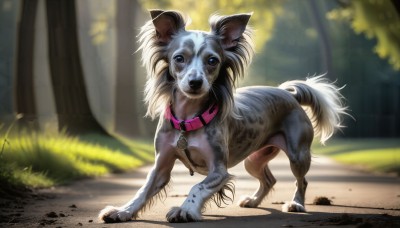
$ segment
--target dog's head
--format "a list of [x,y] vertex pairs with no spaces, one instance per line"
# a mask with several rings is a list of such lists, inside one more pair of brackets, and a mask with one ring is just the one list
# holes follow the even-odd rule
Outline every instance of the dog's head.
[[[244,70],[251,61],[253,53],[253,47],[250,38],[250,31],[247,27],[251,14],[239,14],[227,16],[212,16],[209,21],[211,29],[209,32],[201,31],[189,31],[185,29],[186,23],[183,16],[179,12],[173,11],[151,10],[150,13],[152,20],[143,27],[140,36],[141,47],[143,54],[143,61],[147,68],[150,80],[146,89],[146,100],[149,104],[149,109],[154,95],[160,95],[161,91],[155,91],[157,87],[166,90],[168,85],[180,90],[187,98],[196,99],[211,93],[218,101],[232,99],[232,92],[236,79],[244,74]],[[165,86],[160,85],[165,82]]]

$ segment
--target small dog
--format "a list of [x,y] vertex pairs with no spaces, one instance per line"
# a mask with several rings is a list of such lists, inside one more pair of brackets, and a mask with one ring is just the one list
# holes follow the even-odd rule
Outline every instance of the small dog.
[[145,100],[148,106],[147,115],[153,118],[160,117],[155,137],[155,163],[144,185],[129,202],[120,207],[107,206],[99,213],[99,218],[106,222],[121,222],[135,219],[141,210],[151,205],[155,196],[159,196],[169,182],[175,160],[179,159],[191,171],[206,175],[205,179],[191,188],[187,198],[180,207],[173,207],[166,217],[169,222],[189,222],[202,220],[202,208],[208,200],[213,199],[219,206],[232,198],[227,196],[227,191],[234,193],[233,187],[228,169],[243,161],[248,173],[259,180],[260,185],[253,195],[243,197],[239,204],[242,207],[257,207],[271,190],[276,181],[268,166],[268,162],[281,151],[285,152],[290,161],[290,167],[296,179],[296,187],[293,199],[285,204],[282,209],[287,212],[304,212],[305,193],[307,185],[305,176],[309,169],[311,160],[310,148],[314,135],[320,136],[322,144],[341,126],[342,116],[346,112],[339,89],[319,76],[303,81],[291,81],[281,84],[278,88],[262,86],[247,87],[234,90],[237,79],[243,75],[252,58],[254,52],[251,40],[251,30],[246,26],[252,14],[239,14],[227,16],[214,15],[210,18],[211,32],[185,30],[186,22],[181,13],[174,11],[150,10],[152,20],[146,23],[139,34],[142,53],[142,60],[147,70],[148,76],[145,91]]

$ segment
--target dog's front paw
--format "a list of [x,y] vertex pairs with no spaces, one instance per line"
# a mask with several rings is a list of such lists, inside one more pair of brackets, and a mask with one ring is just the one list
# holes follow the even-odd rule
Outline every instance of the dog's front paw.
[[259,204],[260,203],[256,201],[255,198],[248,196],[244,196],[240,199],[239,204],[240,207],[250,208],[254,208],[258,206]]
[[98,218],[106,223],[112,223],[123,222],[131,220],[134,217],[130,211],[125,210],[122,208],[115,207],[111,206],[107,206],[102,210],[100,212]]
[[282,211],[285,212],[306,212],[305,207],[302,205],[294,201],[290,201],[292,202],[286,202],[282,207]]
[[176,223],[193,222],[200,221],[202,220],[201,213],[197,212],[194,210],[187,209],[179,207],[173,207],[168,213],[166,216],[168,222],[172,223]]

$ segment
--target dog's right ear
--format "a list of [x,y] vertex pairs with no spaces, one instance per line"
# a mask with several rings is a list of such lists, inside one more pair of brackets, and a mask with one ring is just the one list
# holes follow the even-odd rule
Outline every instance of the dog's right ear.
[[173,35],[180,31],[180,30],[184,30],[185,26],[185,21],[181,13],[174,11],[153,10],[149,10],[154,26],[155,26],[158,42],[164,44],[168,44],[171,40]]

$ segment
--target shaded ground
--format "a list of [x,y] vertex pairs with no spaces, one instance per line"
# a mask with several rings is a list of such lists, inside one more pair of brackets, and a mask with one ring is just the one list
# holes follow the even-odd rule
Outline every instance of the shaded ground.
[[[294,179],[292,175],[285,155],[279,155],[271,164],[271,169],[278,181],[274,190],[259,208],[250,209],[246,208],[241,208],[236,205],[241,195],[253,193],[258,183],[247,174],[241,164],[229,171],[236,176],[236,193],[234,203],[223,208],[218,208],[212,204],[204,214],[204,221],[199,223],[181,224],[171,224],[166,222],[165,215],[170,207],[180,205],[192,185],[204,179],[201,175],[190,176],[188,171],[180,164],[174,167],[173,178],[167,199],[158,202],[149,210],[142,215],[138,221],[116,224],[104,224],[97,220],[97,214],[106,204],[119,205],[128,201],[144,182],[149,167],[144,167],[132,173],[116,175],[94,180],[79,181],[72,185],[39,191],[38,195],[27,199],[3,200],[0,204],[0,227],[75,227],[79,226],[98,227],[217,227],[314,227],[400,227],[400,178],[392,176],[362,173],[351,169],[345,166],[339,165],[324,157],[314,159],[308,178],[309,183],[306,198],[308,212],[299,214],[283,213],[280,210],[282,202],[289,200],[294,192]],[[332,205],[313,205],[314,200],[318,197],[326,197]]]

